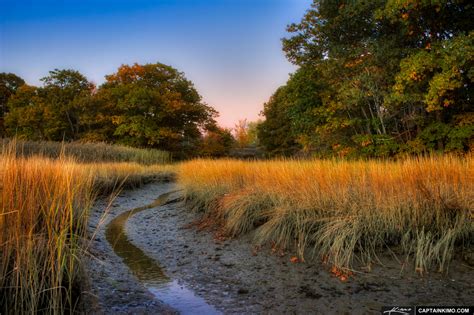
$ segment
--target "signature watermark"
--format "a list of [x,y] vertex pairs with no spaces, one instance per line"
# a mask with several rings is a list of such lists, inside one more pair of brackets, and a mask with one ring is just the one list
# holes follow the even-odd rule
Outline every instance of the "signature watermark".
[[415,309],[414,307],[400,306],[393,306],[388,307],[383,307],[382,310],[382,314],[385,315],[414,315],[415,313]]
[[381,312],[382,315],[420,315],[443,314],[455,314],[474,315],[474,306],[383,306]]

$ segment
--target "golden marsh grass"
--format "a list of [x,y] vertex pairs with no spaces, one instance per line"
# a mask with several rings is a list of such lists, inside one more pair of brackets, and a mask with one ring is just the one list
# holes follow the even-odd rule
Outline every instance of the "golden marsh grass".
[[23,313],[36,313],[40,312],[60,314],[77,310],[82,284],[81,258],[89,241],[86,232],[88,213],[96,195],[101,192],[110,192],[124,184],[141,182],[143,178],[169,172],[169,167],[161,165],[145,166],[134,163],[103,163],[81,164],[63,156],[54,160],[39,156],[21,157],[16,155],[14,145],[3,149],[3,153],[0,157],[0,313],[18,312]]
[[466,249],[474,244],[474,165],[472,156],[462,157],[442,156],[436,157],[413,158],[397,161],[356,161],[322,160],[303,161],[293,160],[257,161],[217,160],[196,160],[184,163],[179,167],[178,180],[192,206],[201,209],[224,222],[225,230],[234,236],[253,231],[257,243],[273,242],[282,247],[295,249],[302,260],[308,251],[339,268],[347,269],[352,267],[355,259],[368,265],[375,261],[377,253],[383,247],[395,247],[414,259],[415,268],[422,273],[435,266],[440,270],[445,270],[456,248]]

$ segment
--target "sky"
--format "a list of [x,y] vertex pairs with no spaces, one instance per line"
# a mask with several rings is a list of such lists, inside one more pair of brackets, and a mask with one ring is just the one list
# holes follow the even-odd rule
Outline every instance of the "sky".
[[104,76],[115,72],[120,65],[124,64],[161,62],[172,66],[183,72],[188,79],[192,81],[205,102],[219,111],[218,122],[225,127],[232,127],[241,119],[256,120],[265,103],[276,89],[287,81],[289,74],[296,68],[287,61],[282,50],[281,38],[286,37],[286,26],[293,22],[298,22],[310,5],[311,0],[108,0],[0,0],[0,72],[12,72],[23,78],[28,84],[41,85],[40,79],[56,68],[78,70],[94,83],[99,84],[104,83]]

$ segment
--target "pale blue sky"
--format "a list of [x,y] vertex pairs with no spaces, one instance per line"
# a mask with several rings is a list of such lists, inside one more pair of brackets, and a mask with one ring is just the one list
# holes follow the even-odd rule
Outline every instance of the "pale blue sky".
[[133,0],[88,0],[66,1],[0,0],[0,72],[12,72],[22,77],[30,84],[40,84],[39,79],[55,68],[72,68],[78,70],[99,85],[107,74],[113,73],[122,64],[163,62],[180,70],[193,82],[205,101],[221,113],[219,121],[223,126],[231,127],[240,119],[255,120],[263,105],[278,86],[285,84],[289,73],[295,69],[285,58],[281,48],[281,38],[285,36],[286,24],[299,21],[310,4],[310,0]]

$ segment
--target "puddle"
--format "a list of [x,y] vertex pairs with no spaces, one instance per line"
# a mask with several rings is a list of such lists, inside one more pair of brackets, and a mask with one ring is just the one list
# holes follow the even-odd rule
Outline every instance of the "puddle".
[[163,269],[156,260],[148,256],[139,248],[130,242],[125,232],[125,225],[128,219],[135,214],[145,210],[165,204],[171,192],[161,195],[153,203],[124,212],[112,220],[108,225],[106,229],[106,239],[111,245],[115,253],[119,256],[146,288],[160,300],[174,308],[182,314],[220,314],[215,308],[207,303],[204,299],[198,296],[191,290],[176,281],[169,278]]

